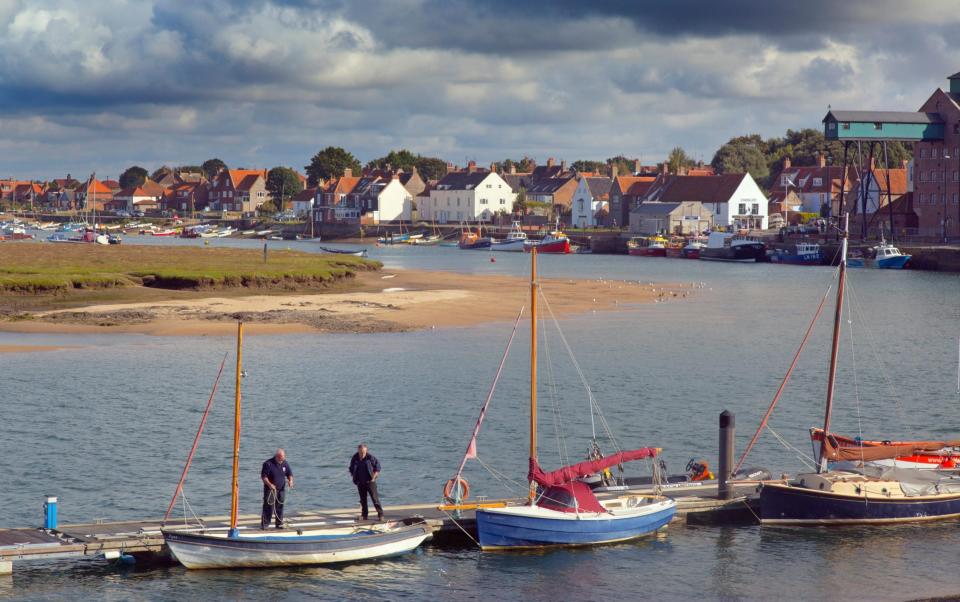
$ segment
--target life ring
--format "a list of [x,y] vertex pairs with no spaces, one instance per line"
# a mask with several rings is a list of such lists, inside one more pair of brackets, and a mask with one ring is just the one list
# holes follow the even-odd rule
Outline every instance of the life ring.
[[459,481],[462,494],[459,501],[463,501],[469,499],[470,487],[468,482],[465,478],[461,477],[459,479],[455,478],[452,478],[446,482],[443,491],[444,498],[449,501],[455,501],[454,492],[458,479]]

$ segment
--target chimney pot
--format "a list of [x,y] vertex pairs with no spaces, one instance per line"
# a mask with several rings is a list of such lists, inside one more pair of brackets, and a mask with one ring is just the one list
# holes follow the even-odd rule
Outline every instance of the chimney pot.
[[497,167],[495,162],[491,162],[489,171],[494,173],[497,172]]
[[553,157],[549,157],[547,161],[547,167],[553,167],[555,163],[555,159]]
[[348,178],[353,176],[353,173],[352,168],[345,168],[343,173],[343,177],[347,177]]
[[611,180],[615,180],[618,175],[618,168],[616,163],[611,161],[610,166],[610,172]]
[[510,174],[516,174],[517,172],[516,164],[511,163],[509,171]]
[[826,157],[822,152],[818,152],[818,161],[819,167],[823,168],[824,167],[826,166]]
[[789,157],[785,157],[783,163],[783,169],[790,169],[792,165],[791,158]]
[[640,173],[642,168],[641,162],[639,158],[634,161],[634,175],[636,175]]
[[567,171],[567,164],[566,160],[562,160],[561,163],[561,172],[564,173]]
[[902,168],[904,169],[908,169],[909,163],[910,162],[906,159],[903,159],[902,162]]
[[476,162],[472,160],[468,162],[467,169],[468,173],[472,173],[476,172]]

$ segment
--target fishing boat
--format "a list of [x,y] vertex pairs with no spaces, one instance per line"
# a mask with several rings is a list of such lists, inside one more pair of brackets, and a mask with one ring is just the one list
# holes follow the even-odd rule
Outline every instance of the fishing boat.
[[[848,235],[846,216],[841,245],[825,413],[816,472],[799,474],[791,481],[784,483],[764,483],[760,491],[760,525],[796,525],[879,524],[926,521],[960,516],[960,479],[955,473],[869,465],[870,462],[913,456],[919,452],[934,451],[947,445],[954,446],[960,442],[916,442],[894,445],[848,447],[839,444],[830,431],[846,284]],[[849,468],[829,470],[829,462],[850,462]]]
[[178,235],[178,231],[174,229],[160,229],[162,230],[157,230],[150,232],[151,235],[157,237],[166,237]]
[[531,252],[535,247],[538,253],[563,254],[568,254],[572,252],[571,244],[567,235],[560,230],[558,226],[539,241],[528,240],[524,242],[524,252]]
[[759,239],[745,235],[721,232],[711,232],[708,238],[707,245],[700,250],[699,259],[713,261],[740,262],[758,262],[766,260],[766,246]]
[[634,237],[629,240],[627,244],[629,255],[637,256],[658,257],[666,257],[667,239],[659,235],[649,237]]
[[821,265],[822,261],[822,255],[820,245],[815,243],[801,242],[790,246],[790,248],[780,248],[774,249],[768,252],[768,257],[771,262],[776,263],[795,265]]
[[[535,246],[531,251],[531,283],[530,442],[528,479],[530,486],[526,503],[496,507],[479,507],[476,512],[478,538],[481,550],[499,550],[525,548],[539,549],[560,546],[581,546],[626,541],[654,532],[667,524],[676,513],[676,501],[663,496],[625,495],[601,501],[594,494],[588,485],[578,480],[620,463],[657,456],[659,449],[644,448],[616,453],[601,459],[589,460],[548,472],[542,469],[538,461],[537,428],[537,309],[539,287],[535,266],[538,250]],[[468,447],[468,456],[475,448],[479,420]],[[591,413],[594,403],[591,395]]]
[[527,235],[522,229],[520,221],[513,221],[509,232],[504,240],[494,242],[491,247],[491,250],[505,252],[522,252],[524,249],[524,245],[527,240]]
[[475,233],[468,226],[462,233],[458,245],[460,249],[469,250],[481,250],[490,249],[495,241],[492,237],[486,237],[482,236],[482,231],[479,224]]
[[[847,437],[831,433],[832,443],[835,447],[856,450],[862,447],[874,448],[878,447],[911,445],[928,451],[916,451],[912,455],[868,461],[872,465],[906,468],[914,468],[924,470],[955,470],[960,467],[960,447],[955,442],[947,441],[898,441],[888,440],[878,441]],[[815,444],[823,440],[823,430],[819,428],[810,428],[810,438]]]
[[368,253],[366,249],[354,250],[348,250],[331,248],[317,245],[322,253],[329,254],[352,255],[350,256],[366,257]]
[[241,419],[242,323],[238,323],[231,507],[229,529],[161,529],[166,544],[174,557],[188,569],[237,568],[251,568],[341,563],[380,558],[410,552],[432,536],[432,529],[421,519],[380,523],[369,525],[333,528],[323,528],[306,525],[267,530],[238,528],[239,488],[239,452]]
[[906,267],[912,256],[907,254],[903,254],[897,247],[884,241],[874,249],[875,253],[872,263],[872,267],[883,269],[902,269]]
[[692,239],[687,242],[681,250],[681,257],[685,259],[699,259],[703,248],[705,248],[705,243],[700,240]]

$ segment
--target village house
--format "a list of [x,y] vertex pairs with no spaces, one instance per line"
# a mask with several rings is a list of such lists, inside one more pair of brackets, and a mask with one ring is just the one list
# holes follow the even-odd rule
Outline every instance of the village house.
[[[691,202],[700,203],[711,212],[713,226],[731,230],[750,229],[766,229],[768,225],[768,203],[764,194],[749,173],[710,176],[694,176],[660,175],[641,199],[641,205],[648,202],[671,203],[682,203]],[[631,222],[635,216],[631,211]]]
[[498,213],[511,213],[516,196],[508,184],[496,171],[478,170],[474,162],[469,163],[467,170],[449,173],[440,180],[430,192],[429,200],[419,208],[421,218],[439,223],[489,221]]
[[209,186],[203,181],[186,181],[173,184],[167,188],[162,200],[160,210],[183,213],[191,213],[203,209],[208,203]]
[[687,235],[698,234],[712,228],[713,220],[713,214],[704,204],[698,201],[687,201],[683,202],[644,202],[632,210],[630,215],[629,230],[632,234],[666,234]]
[[42,200],[44,188],[41,184],[33,182],[19,182],[14,186],[13,193],[13,199],[14,203],[20,206],[31,206],[36,207]]
[[314,221],[318,223],[334,224],[343,223],[354,223],[359,224],[360,218],[360,209],[348,198],[360,181],[360,177],[354,177],[351,169],[346,168],[343,176],[332,180],[324,188],[319,188],[315,199],[314,210]]
[[606,221],[603,225],[613,227],[621,227],[628,226],[630,221],[630,212],[633,208],[637,207],[655,180],[656,176],[614,176],[609,193],[609,207]]
[[919,109],[920,114],[936,114],[942,122],[942,136],[932,139],[924,139],[914,144],[913,206],[918,215],[918,234],[943,238],[960,236],[960,72],[948,77],[949,85],[948,92],[938,88]]
[[363,178],[354,193],[359,189],[358,205],[361,210],[361,215],[367,217],[367,223],[377,224],[382,222],[411,221],[413,208],[413,196],[402,184],[397,174],[387,178],[377,178],[365,183]]
[[602,222],[608,209],[609,199],[612,182],[608,177],[598,177],[580,176],[571,203],[571,213],[570,222],[573,227],[581,228],[594,227]]
[[209,202],[213,211],[225,211],[251,213],[257,210],[269,198],[266,188],[267,170],[263,169],[252,170],[248,169],[226,169],[217,174],[213,180],[209,195]]
[[855,184],[852,178],[855,172],[848,168],[847,177],[844,181],[842,166],[827,166],[826,156],[821,153],[817,158],[817,164],[812,166],[793,166],[790,158],[785,158],[780,173],[772,179],[770,200],[782,206],[785,196],[792,192],[800,201],[799,207],[790,205],[790,210],[810,213],[835,215],[839,214],[839,204],[841,185],[843,183],[845,199],[849,195]]
[[113,211],[125,211],[129,212],[138,211],[153,211],[159,209],[166,189],[154,182],[148,179],[142,185],[123,189],[115,193],[112,199],[106,202],[100,210]]
[[291,210],[293,214],[299,217],[306,216],[310,216],[317,199],[317,197],[320,192],[320,187],[307,187],[295,195],[291,200]]
[[114,196],[114,191],[91,175],[91,178],[74,189],[75,196],[74,201],[77,209],[84,209],[90,211],[103,211],[106,204],[112,200]]

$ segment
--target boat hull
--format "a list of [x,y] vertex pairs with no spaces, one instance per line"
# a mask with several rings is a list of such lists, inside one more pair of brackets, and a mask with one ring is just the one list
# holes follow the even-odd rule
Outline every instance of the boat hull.
[[700,257],[701,249],[697,248],[686,248],[686,247],[681,250],[681,257],[687,259],[699,259]]
[[847,495],[809,489],[790,485],[768,484],[763,486],[760,493],[760,520],[763,525],[827,525],[916,522],[960,517],[960,494],[945,496],[931,496],[881,499]]
[[711,261],[744,262],[759,262],[765,260],[765,245],[758,243],[756,244],[745,244],[719,248],[705,248],[700,250],[699,259]]
[[669,523],[676,512],[676,503],[669,498],[640,508],[629,514],[575,514],[528,506],[484,509],[477,511],[477,527],[480,546],[484,550],[495,550],[594,545],[630,540],[654,532]]
[[898,255],[900,256],[887,257],[875,260],[874,266],[879,269],[904,269],[912,256],[910,255]]
[[792,265],[822,265],[822,259],[819,254],[804,254],[774,253],[769,256],[770,262]]
[[381,533],[365,533],[352,536],[329,536],[299,535],[295,532],[287,536],[269,536],[259,537],[247,535],[232,539],[219,535],[203,535],[195,533],[168,531],[163,532],[166,543],[174,557],[188,569],[252,568],[342,563],[386,557],[410,552],[431,536],[431,529],[425,523]]
[[572,252],[571,246],[568,239],[564,239],[560,240],[547,242],[527,242],[523,248],[524,252],[529,253],[532,248],[536,247],[538,253],[561,254],[568,254]]
[[459,243],[459,248],[465,250],[475,250],[490,249],[493,243],[491,238],[484,238],[471,242],[463,242]]
[[524,244],[526,239],[517,239],[513,240],[508,240],[492,243],[491,250],[503,252],[522,252],[524,249]]

